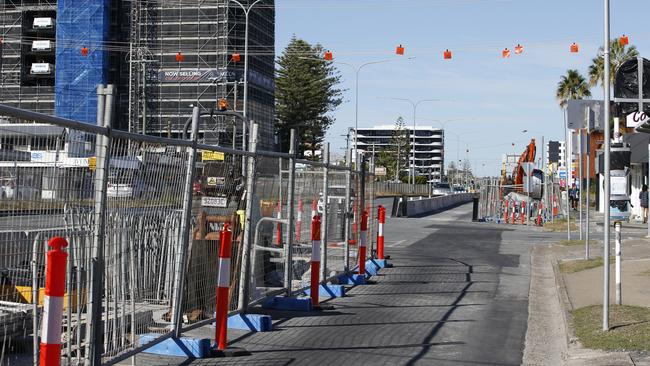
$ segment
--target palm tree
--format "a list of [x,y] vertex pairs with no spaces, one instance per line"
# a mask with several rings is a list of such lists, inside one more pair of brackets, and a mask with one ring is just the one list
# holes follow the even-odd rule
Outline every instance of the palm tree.
[[[631,45],[628,47],[621,45],[618,39],[616,39],[612,41],[611,40],[610,49],[611,71],[610,69],[611,86],[614,82],[616,70],[625,62],[638,57],[639,54],[635,46]],[[598,84],[603,84],[604,76],[604,54],[603,47],[600,47],[597,57],[592,60],[592,64],[589,68],[589,82],[590,86],[595,86]]]
[[559,102],[561,108],[565,108],[569,99],[583,99],[591,96],[590,87],[585,78],[575,69],[568,70],[566,75],[562,76],[561,80],[558,84],[558,87],[556,92],[556,96]]

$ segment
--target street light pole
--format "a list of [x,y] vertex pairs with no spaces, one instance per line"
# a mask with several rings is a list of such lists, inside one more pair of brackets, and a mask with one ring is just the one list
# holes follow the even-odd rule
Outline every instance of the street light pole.
[[437,102],[441,100],[435,99],[425,99],[417,101],[414,101],[410,99],[402,98],[387,98],[389,99],[407,102],[411,104],[413,108],[413,126],[412,153],[413,165],[412,170],[409,163],[409,182],[414,189],[415,184],[416,168],[416,156],[415,152],[416,138],[416,116],[417,108],[421,103],[428,102]]
[[610,92],[610,0],[604,0],[604,43],[603,47],[604,61],[604,78],[603,82],[604,90],[604,172],[604,215],[603,222],[604,228],[603,251],[604,274],[603,289],[603,330],[609,330],[609,296],[610,268],[609,264],[610,240],[610,151],[611,144],[610,139],[610,101],[611,97]]
[[244,58],[244,89],[243,114],[246,118],[247,114],[248,104],[248,79],[249,57],[248,49],[249,47],[249,16],[250,12],[255,5],[263,0],[257,0],[251,4],[247,8],[238,1],[236,0],[230,0],[237,4],[243,11],[245,15],[245,35]]

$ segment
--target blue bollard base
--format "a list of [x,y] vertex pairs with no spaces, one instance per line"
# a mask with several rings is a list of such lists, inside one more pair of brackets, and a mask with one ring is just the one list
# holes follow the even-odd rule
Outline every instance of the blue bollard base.
[[376,276],[381,268],[378,263],[377,264],[375,259],[371,259],[366,261],[366,272],[371,276]]
[[256,314],[236,314],[228,317],[228,329],[232,329],[243,330],[254,332],[268,332],[273,330],[272,318],[270,315]]
[[343,274],[338,277],[338,281],[340,284],[353,285],[364,285],[367,283],[366,280],[366,275],[353,274],[351,275]]
[[301,297],[297,298],[291,297],[284,297],[276,296],[269,299],[262,304],[262,308],[289,311],[312,311],[312,305],[311,298],[307,297]]
[[391,268],[392,266],[388,263],[388,259],[375,259],[374,262],[381,268]]
[[[345,288],[343,285],[325,284],[320,284],[319,289],[319,296],[328,297],[345,297]],[[311,290],[306,288],[305,293],[308,297],[311,293]]]
[[[211,356],[211,350],[210,339],[206,338],[201,339],[185,337],[179,338],[174,337],[165,340],[143,351],[144,353],[167,356],[174,356],[199,359],[206,358]],[[142,334],[139,339],[139,344],[144,345],[156,340],[161,334]]]

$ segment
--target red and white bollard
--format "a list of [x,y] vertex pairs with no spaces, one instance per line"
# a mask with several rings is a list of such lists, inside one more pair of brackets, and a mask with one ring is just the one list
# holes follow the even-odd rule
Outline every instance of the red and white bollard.
[[509,202],[506,200],[504,203],[505,207],[504,212],[504,219],[505,223],[509,223]]
[[230,283],[231,261],[232,233],[229,223],[225,223],[220,233],[219,260],[218,286],[216,292],[216,330],[215,339],[218,350],[224,350],[227,345],[227,328],[229,304],[229,293]]
[[543,204],[544,203],[540,202],[538,207],[537,224],[539,226],[543,225],[542,224],[542,216]]
[[[277,222],[276,233],[276,246],[281,246],[282,244],[282,227],[281,223]],[[282,217],[282,204],[281,200],[278,201],[277,212],[277,219],[281,219]]]
[[317,200],[313,198],[311,210],[311,215],[310,217],[312,218],[318,215],[317,210]]
[[526,204],[523,200],[521,203],[521,223],[523,226],[526,222],[525,220],[526,212]]
[[384,257],[384,228],[386,213],[386,208],[380,205],[378,208],[378,222],[377,245],[377,258],[383,261]]
[[366,250],[368,218],[368,211],[363,211],[361,218],[359,242],[358,252],[359,264],[359,275],[365,275]]
[[319,288],[320,282],[319,277],[320,273],[321,249],[321,217],[317,215],[312,218],[311,230],[312,252],[311,258],[310,291],[310,296],[312,300],[312,306],[318,306],[319,302]]
[[63,306],[64,306],[66,267],[68,254],[62,249],[68,246],[66,239],[59,237],[54,237],[49,240],[48,244],[51,248],[47,254],[46,279],[43,316],[40,349],[40,366],[60,366]]
[[295,228],[295,239],[298,244],[301,240],[302,220],[303,202],[300,198],[298,202],[297,214],[297,218]]

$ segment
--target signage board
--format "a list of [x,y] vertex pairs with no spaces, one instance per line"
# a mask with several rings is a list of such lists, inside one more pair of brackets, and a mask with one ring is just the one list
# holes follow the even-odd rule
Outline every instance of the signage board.
[[201,206],[204,207],[212,207],[225,208],[228,206],[228,202],[226,197],[207,197],[203,196],[205,197],[201,197]]
[[561,166],[558,170],[558,177],[561,179],[566,179],[567,177],[567,173],[566,168],[562,167]]
[[203,151],[202,154],[202,161],[224,161],[225,155],[224,157],[224,153],[220,152],[208,151]]
[[91,171],[95,171],[96,169],[96,157],[91,157],[89,158],[88,159],[88,166]]
[[637,127],[647,123],[650,122],[650,116],[649,116],[644,112],[634,112],[626,116],[626,126],[629,128],[637,128]]
[[375,167],[375,175],[378,176],[385,176],[387,175],[386,168],[384,167]]

